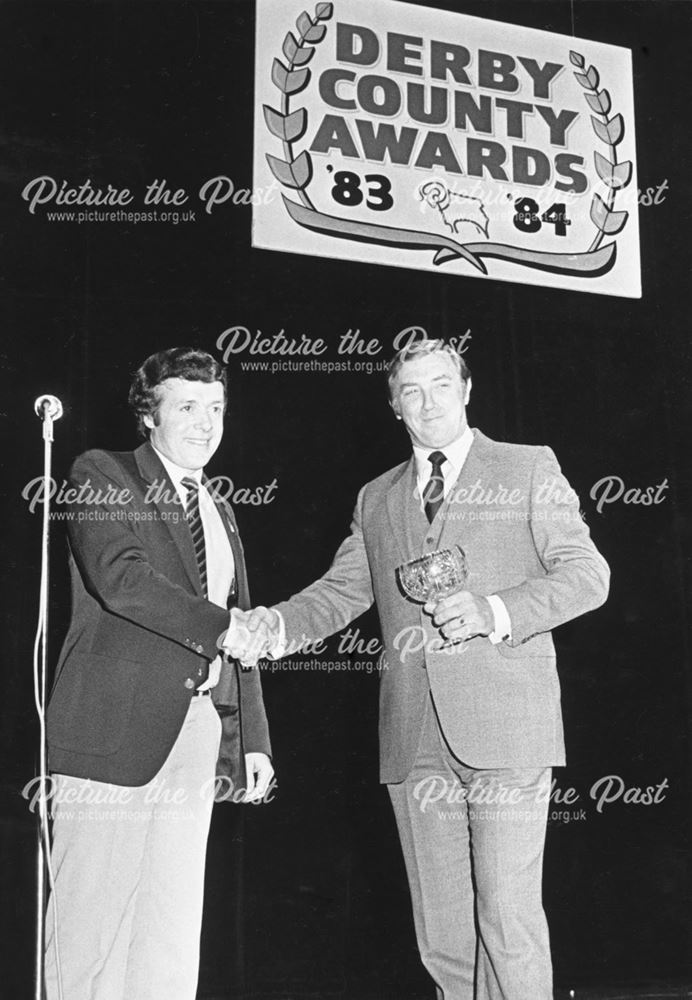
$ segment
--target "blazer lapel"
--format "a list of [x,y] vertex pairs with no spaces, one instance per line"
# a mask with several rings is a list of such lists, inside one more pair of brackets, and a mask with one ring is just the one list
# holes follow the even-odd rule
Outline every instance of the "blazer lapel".
[[[235,591],[228,596],[234,598],[232,602],[244,610],[250,608],[250,598],[244,554],[233,509],[227,501],[214,495],[213,491],[209,492],[219,513],[230,544],[233,555],[235,570]],[[203,475],[203,484],[207,485],[208,481],[207,477]]]
[[[212,699],[222,720],[223,733],[219,760],[217,764],[217,774],[230,774],[236,785],[244,780],[244,768],[238,769],[238,762],[243,760],[241,726],[238,719],[240,695],[239,666],[225,653],[218,681],[212,690]],[[235,578],[227,602],[227,608],[237,606],[243,611],[251,608],[243,548],[232,507],[225,499],[216,496],[213,489],[208,490],[223,524],[233,554]],[[204,474],[201,482],[206,489],[210,480]]]
[[146,442],[135,451],[135,459],[141,476],[148,485],[147,495],[149,502],[153,503],[161,515],[159,522],[169,533],[177,549],[195,594],[201,594],[201,582],[191,534],[184,517],[184,509],[179,500],[177,491],[165,468],[150,443]]

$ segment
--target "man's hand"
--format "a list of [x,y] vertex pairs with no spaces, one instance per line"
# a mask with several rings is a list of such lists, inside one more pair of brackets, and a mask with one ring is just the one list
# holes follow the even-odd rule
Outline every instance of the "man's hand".
[[444,638],[457,641],[465,641],[478,635],[487,636],[494,630],[494,617],[492,608],[486,597],[463,591],[451,595],[436,602],[430,601],[426,603],[424,610],[431,615],[434,625],[439,628]]
[[243,802],[248,803],[260,801],[264,798],[274,774],[274,770],[269,757],[265,754],[258,752],[245,753],[245,760],[247,780],[247,789]]
[[267,639],[270,647],[279,639],[280,622],[279,615],[275,610],[267,608],[263,606],[257,606],[251,610],[243,613],[243,621],[246,626],[254,638],[258,634]]
[[231,614],[230,626],[223,639],[222,646],[233,658],[239,659],[243,666],[252,667],[274,647],[279,636],[279,619],[277,613],[261,605],[251,611],[244,612],[236,608],[232,609]]

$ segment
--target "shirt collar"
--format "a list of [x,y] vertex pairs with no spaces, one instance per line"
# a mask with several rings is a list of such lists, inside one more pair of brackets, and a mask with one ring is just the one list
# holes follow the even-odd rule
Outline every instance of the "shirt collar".
[[457,477],[462,469],[474,439],[473,433],[468,424],[459,437],[444,448],[424,448],[414,445],[413,449],[417,475],[418,479],[426,479],[430,476],[432,467],[428,457],[435,451],[442,451],[446,457],[446,461],[442,467],[443,475],[448,473],[450,464]]
[[203,469],[192,471],[183,468],[173,462],[152,445],[153,449],[159,458],[176,488],[179,492],[185,488],[181,486],[183,478],[194,478],[200,486],[201,484]]

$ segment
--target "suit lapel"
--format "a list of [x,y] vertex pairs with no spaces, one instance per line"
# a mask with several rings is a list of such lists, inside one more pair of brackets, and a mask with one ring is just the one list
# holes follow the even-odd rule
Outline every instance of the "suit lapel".
[[[418,546],[415,540],[414,522],[417,512],[418,497],[416,491],[417,484],[415,469],[415,462],[413,456],[404,467],[400,475],[391,486],[387,492],[386,503],[390,526],[402,556],[402,562],[409,560],[417,555]],[[422,512],[418,511],[423,518]]]
[[459,494],[461,490],[470,490],[477,481],[487,484],[488,471],[492,461],[490,442],[480,431],[473,429],[474,440],[459,475],[434,523],[436,527],[439,518],[439,534],[436,548],[444,548],[447,542],[451,543],[458,541],[460,526],[471,523],[461,515],[465,509],[467,516],[470,507]]
[[159,522],[169,533],[179,553],[180,557],[195,593],[201,594],[201,582],[191,534],[184,517],[184,509],[179,500],[177,491],[165,468],[150,443],[146,442],[135,451],[135,459],[141,476],[148,485],[147,497],[155,506],[161,515]]

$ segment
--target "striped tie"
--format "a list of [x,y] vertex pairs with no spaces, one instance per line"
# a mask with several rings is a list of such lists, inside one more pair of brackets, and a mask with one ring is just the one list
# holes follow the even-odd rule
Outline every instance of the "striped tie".
[[431,477],[426,485],[423,495],[424,508],[429,524],[433,521],[444,499],[444,476],[440,470],[447,458],[442,451],[434,451],[427,457],[432,466]]
[[186,476],[181,481],[187,492],[185,517],[190,529],[202,587],[203,596],[208,598],[207,572],[205,542],[203,526],[200,512],[199,497],[199,485],[195,479]]

